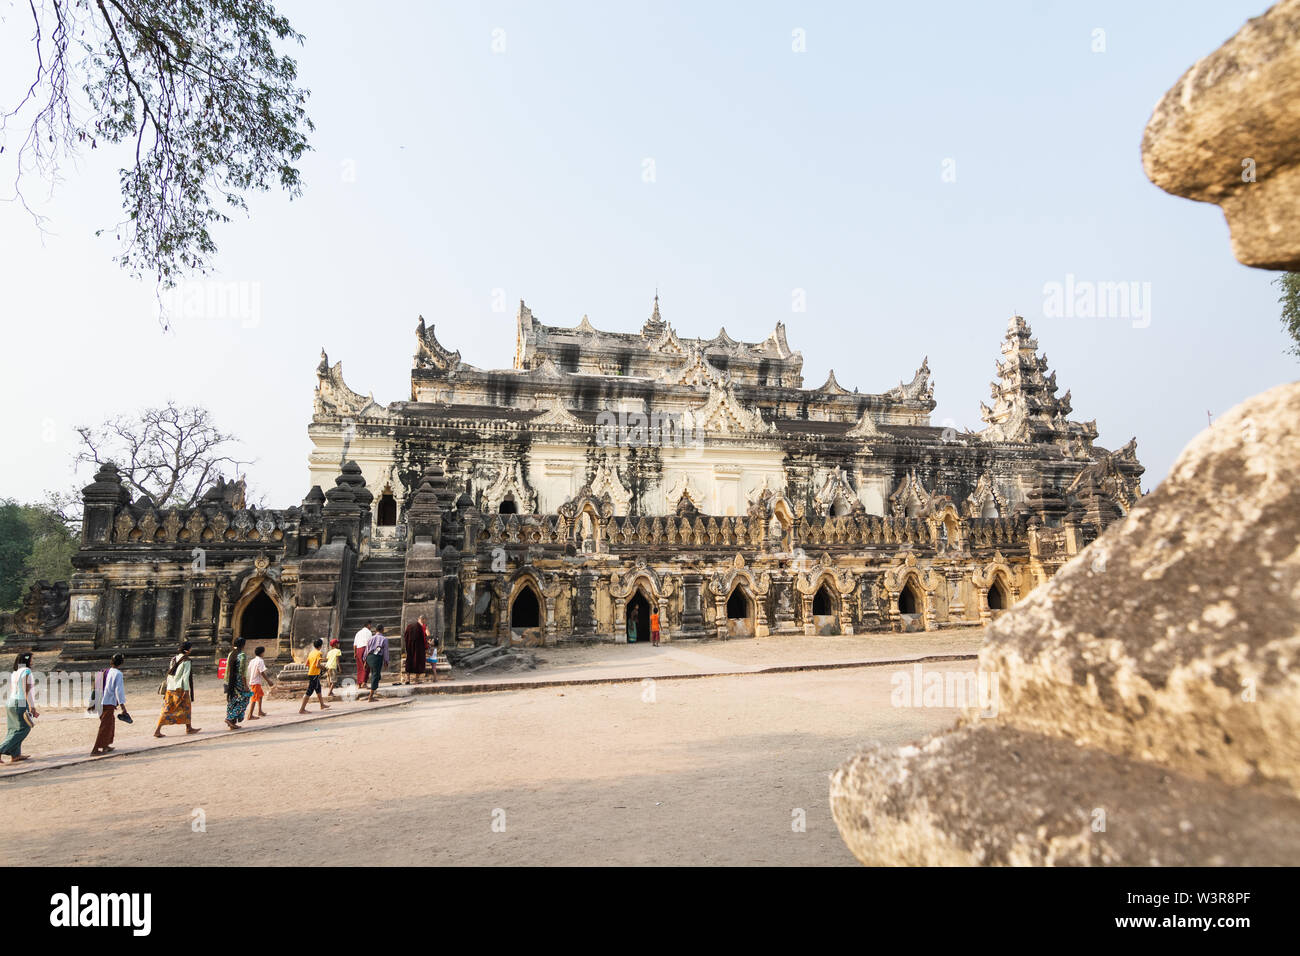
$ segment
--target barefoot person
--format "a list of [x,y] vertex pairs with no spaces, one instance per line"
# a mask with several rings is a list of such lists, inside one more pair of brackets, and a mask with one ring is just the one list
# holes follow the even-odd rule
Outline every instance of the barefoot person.
[[252,692],[252,699],[249,711],[249,720],[258,719],[265,716],[263,701],[266,689],[273,685],[266,673],[266,663],[264,659],[265,647],[260,646],[255,649],[254,657],[249,664],[249,685]]
[[317,637],[313,643],[313,648],[306,659],[309,681],[306,692],[301,704],[299,714],[305,714],[307,710],[307,705],[313,693],[315,693],[321,710],[329,708],[324,702],[322,694],[321,673],[323,640]]
[[10,676],[6,698],[7,724],[7,735],[0,745],[0,755],[9,756],[12,764],[31,758],[21,753],[21,745],[32,729],[32,721],[39,716],[33,701],[34,683],[30,667],[32,655],[29,651],[17,655],[13,670]]
[[330,647],[325,660],[325,672],[328,691],[327,697],[335,698],[334,690],[339,680],[341,653],[338,638],[331,638]]
[[376,692],[380,681],[382,670],[389,660],[389,653],[388,640],[385,634],[383,625],[378,625],[375,630],[366,649],[366,666],[369,679],[370,693],[366,702],[373,702],[376,698]]
[[115,737],[116,713],[119,706],[123,715],[129,717],[126,705],[123,675],[120,668],[124,660],[124,654],[118,653],[112,657],[110,667],[104,672],[103,687],[98,699],[100,718],[98,733],[91,752],[92,755],[98,755],[115,750],[111,745]]
[[162,709],[153,736],[157,738],[163,738],[161,728],[165,725],[183,724],[187,734],[197,733],[201,730],[192,726],[193,683],[191,654],[193,645],[189,640],[180,645],[179,651],[171,660],[166,674],[165,695]]
[[240,637],[233,641],[231,649],[226,660],[226,675],[225,690],[228,703],[225,721],[228,728],[236,731],[245,717],[245,712],[252,695],[247,683],[247,656],[243,650],[247,639]]
[[407,627],[403,635],[403,673],[402,684],[410,684],[413,677],[415,683],[422,682],[427,664],[427,654],[429,639],[425,616],[421,616]]
[[659,646],[660,642],[660,617],[657,609],[652,614],[650,620],[650,634],[652,646]]

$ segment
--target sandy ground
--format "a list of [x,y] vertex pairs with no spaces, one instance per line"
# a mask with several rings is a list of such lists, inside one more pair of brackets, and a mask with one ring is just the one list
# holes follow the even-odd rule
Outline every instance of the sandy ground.
[[[793,636],[721,641],[673,641],[656,648],[646,643],[631,645],[606,644],[534,649],[541,664],[535,669],[499,673],[489,670],[457,675],[452,683],[501,684],[550,680],[593,680],[656,677],[665,675],[743,672],[779,666],[856,661],[905,659],[916,656],[976,653],[983,632],[968,628],[908,635],[894,634],[818,637]],[[80,707],[45,707],[23,751],[42,759],[89,752],[99,721]],[[135,723],[117,723],[116,746],[148,746],[162,704],[156,692],[158,678],[127,676],[127,705]],[[199,676],[193,724],[207,731],[224,730],[225,698],[221,682],[211,673]],[[268,717],[262,726],[274,726],[298,711],[299,701],[267,699],[264,704]],[[342,710],[351,710],[364,704],[341,698],[327,703]],[[383,682],[382,693],[392,694],[398,675],[390,670]],[[170,738],[183,735],[183,727],[169,726],[161,731]],[[10,766],[7,760],[0,767],[0,780]],[[272,663],[270,673],[274,675],[280,666]],[[309,712],[318,713],[314,699]],[[44,666],[57,667],[53,660]]]
[[[851,864],[828,812],[827,773],[866,740],[901,745],[953,721],[954,710],[891,707],[891,666],[869,668],[655,682],[651,700],[643,683],[560,687],[491,694],[422,697],[397,709],[238,734],[1,780],[0,862],[4,864],[342,864]],[[50,719],[29,740],[35,754],[64,732]],[[747,654],[761,642],[729,642],[691,647]],[[134,733],[148,734],[155,708],[140,703]],[[93,736],[93,722],[68,715],[67,732]],[[219,707],[214,681],[208,694],[209,708]],[[273,701],[273,711],[297,709],[291,702]],[[803,833],[791,825],[803,816]]]

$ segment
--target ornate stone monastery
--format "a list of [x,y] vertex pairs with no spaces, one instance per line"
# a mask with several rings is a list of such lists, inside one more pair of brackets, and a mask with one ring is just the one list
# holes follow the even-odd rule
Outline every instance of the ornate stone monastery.
[[156,510],[148,500],[131,501],[111,465],[85,491],[84,539],[70,593],[64,656],[91,661],[121,646],[140,657],[158,656],[186,637],[214,650],[240,634],[277,647],[282,660],[314,637],[339,636],[372,619],[397,628],[425,613],[445,641],[544,644],[570,640],[626,641],[630,628],[644,641],[652,609],[660,613],[667,639],[901,631],[980,623],[1021,598],[1132,506],[1140,493],[1135,440],[1114,452],[1097,446],[1095,422],[1077,422],[1021,316],[1009,322],[981,432],[964,432],[932,426],[933,394],[926,362],[904,383],[875,395],[843,388],[832,373],[820,387],[804,388],[801,353],[790,349],[782,323],[762,342],[682,337],[662,318],[657,300],[639,332],[600,332],[584,317],[575,328],[544,325],[520,303],[514,368],[481,370],[442,346],[422,318],[417,328],[410,400],[384,406],[352,390],[322,352],[312,422],[311,489],[299,506],[277,511],[244,508],[240,485],[217,487],[193,510]]

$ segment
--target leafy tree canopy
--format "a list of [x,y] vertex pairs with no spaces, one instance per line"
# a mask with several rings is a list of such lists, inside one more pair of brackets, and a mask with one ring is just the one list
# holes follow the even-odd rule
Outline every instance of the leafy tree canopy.
[[[0,118],[0,152],[17,140],[15,191],[26,207],[22,182],[32,172],[53,183],[63,163],[102,144],[124,144],[130,158],[119,174],[125,217],[113,230],[123,246],[116,260],[134,276],[153,274],[164,288],[189,272],[205,273],[216,248],[210,229],[236,209],[246,209],[245,192],[280,187],[295,197],[302,192],[297,162],[309,147],[305,135],[314,128],[304,109],[308,92],[296,85],[296,61],[277,51],[277,44],[304,40],[267,0],[29,0],[35,62],[32,83]],[[22,21],[14,15],[9,26],[16,29]]]
[[71,560],[78,547],[77,537],[55,511],[46,505],[20,504],[9,498],[0,501],[0,609],[13,610],[19,606],[25,593],[32,583],[42,580],[51,582],[68,580],[73,572]]
[[1283,290],[1279,300],[1282,307],[1282,323],[1292,342],[1286,352],[1300,358],[1300,273],[1285,272],[1273,281]]

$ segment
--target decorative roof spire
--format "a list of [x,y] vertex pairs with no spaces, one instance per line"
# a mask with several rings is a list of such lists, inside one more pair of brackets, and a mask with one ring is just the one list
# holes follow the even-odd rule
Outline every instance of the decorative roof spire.
[[653,309],[651,315],[643,327],[642,332],[643,336],[650,337],[657,337],[663,334],[666,328],[666,324],[663,320],[660,313],[658,292],[656,287],[653,303]]
[[993,408],[981,402],[981,417],[988,426],[982,433],[988,440],[1055,443],[1072,453],[1088,454],[1096,434],[1095,422],[1077,423],[1066,419],[1072,409],[1070,392],[1057,398],[1056,374],[1049,370],[1046,354],[1038,355],[1038,342],[1022,316],[1012,315],[1001,349],[1003,359],[997,363],[998,381],[992,383],[991,393],[995,401]]

